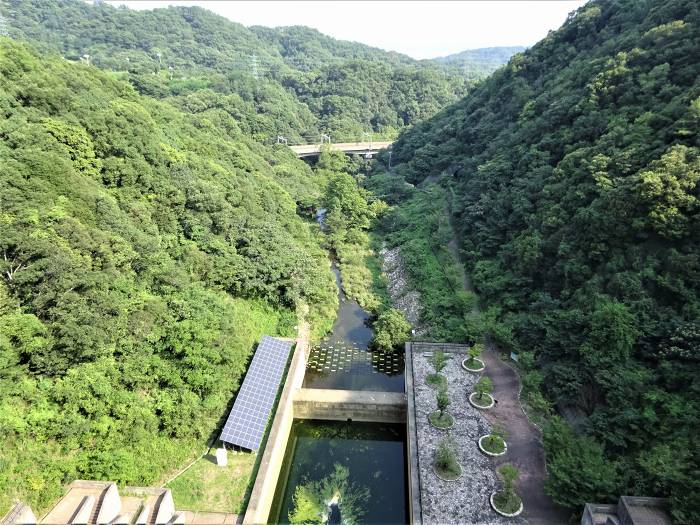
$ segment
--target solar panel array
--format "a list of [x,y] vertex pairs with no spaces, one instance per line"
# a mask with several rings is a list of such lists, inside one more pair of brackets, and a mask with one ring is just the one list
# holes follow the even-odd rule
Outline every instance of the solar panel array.
[[220,436],[220,441],[252,450],[257,450],[263,437],[270,413],[272,409],[293,343],[292,341],[285,341],[268,336],[263,336],[259,344],[225,425]]

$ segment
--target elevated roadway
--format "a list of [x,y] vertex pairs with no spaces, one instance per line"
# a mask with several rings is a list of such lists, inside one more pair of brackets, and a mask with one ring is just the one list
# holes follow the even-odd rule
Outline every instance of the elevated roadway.
[[[371,155],[376,153],[380,150],[390,147],[394,141],[373,141],[371,142],[335,143],[325,144],[325,146],[330,146],[331,151],[341,151],[350,154],[367,154]],[[297,154],[298,158],[319,156],[323,144],[309,144],[307,145],[294,145],[289,147]]]

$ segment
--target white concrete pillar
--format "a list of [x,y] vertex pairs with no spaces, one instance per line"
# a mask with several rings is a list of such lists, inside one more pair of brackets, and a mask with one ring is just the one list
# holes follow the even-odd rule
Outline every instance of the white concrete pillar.
[[216,451],[215,455],[216,459],[216,464],[221,467],[227,466],[227,452],[225,448],[217,448]]

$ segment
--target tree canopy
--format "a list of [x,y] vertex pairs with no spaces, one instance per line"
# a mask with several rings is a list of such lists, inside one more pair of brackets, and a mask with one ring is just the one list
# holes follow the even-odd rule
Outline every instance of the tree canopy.
[[514,50],[506,49],[485,63],[475,57],[468,68],[431,61],[418,61],[401,54],[385,51],[360,44],[336,40],[307,27],[248,28],[199,7],[171,7],[139,11],[77,1],[48,0],[42,3],[11,0],[2,6],[10,36],[29,40],[45,49],[60,53],[68,60],[82,60],[127,78],[141,94],[170,100],[180,108],[195,113],[215,107],[235,118],[243,131],[261,141],[275,141],[279,134],[291,141],[319,141],[319,132],[330,133],[337,141],[362,139],[370,131],[392,138],[399,129],[433,115],[447,104],[455,101],[475,82],[503,64]]
[[77,478],[108,479],[124,483],[151,484],[195,452],[212,432],[238,386],[255,342],[262,333],[292,335],[298,305],[307,304],[317,333],[328,328],[338,301],[326,254],[313,225],[297,213],[297,203],[321,198],[310,168],[284,147],[263,147],[249,138],[215,108],[193,115],[137,93],[130,84],[88,66],[40,56],[35,50],[4,38],[0,40],[0,164],[0,436],[0,502],[6,504],[18,497],[41,509],[60,493],[61,483]]

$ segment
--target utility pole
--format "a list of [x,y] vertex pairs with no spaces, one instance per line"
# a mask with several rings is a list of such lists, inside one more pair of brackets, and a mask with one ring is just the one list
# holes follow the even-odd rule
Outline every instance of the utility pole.
[[90,55],[88,54],[84,54],[82,58],[85,60],[88,66],[90,65]]
[[323,144],[326,140],[329,144],[331,143],[331,139],[330,135],[321,133],[321,144]]
[[172,82],[173,76],[173,68],[172,66],[168,66],[169,76],[169,77]]
[[161,69],[162,59],[162,54],[161,52],[157,52],[156,54],[158,58],[158,71],[159,73]]
[[280,135],[278,135],[277,138],[277,144],[279,144],[283,143],[286,145],[288,144],[288,140],[284,137]]

